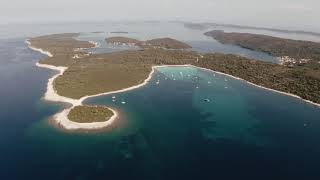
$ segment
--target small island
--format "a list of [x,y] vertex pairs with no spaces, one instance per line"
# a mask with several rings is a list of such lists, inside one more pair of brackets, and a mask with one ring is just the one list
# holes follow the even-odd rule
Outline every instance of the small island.
[[[43,67],[59,71],[58,74],[49,79],[47,91],[44,98],[47,100],[71,104],[72,106],[55,115],[54,118],[59,125],[64,128],[70,130],[79,130],[83,129],[87,130],[104,128],[112,123],[118,116],[117,112],[107,107],[102,107],[94,106],[88,107],[83,105],[83,101],[90,97],[103,95],[126,91],[140,87],[148,83],[155,69],[159,66],[169,66],[174,65],[193,66],[213,71],[244,80],[250,84],[305,99],[308,102],[319,105],[320,101],[320,75],[319,70],[302,66],[291,67],[260,61],[254,60],[239,56],[216,53],[203,54],[193,51],[183,49],[172,49],[168,50],[167,47],[177,47],[176,43],[181,47],[190,47],[176,40],[165,40],[163,44],[163,38],[154,40],[145,41],[141,44],[153,44],[162,48],[151,48],[148,46],[139,45],[141,49],[99,54],[91,54],[77,58],[72,58],[79,53],[83,53],[84,49],[95,47],[95,43],[75,40],[74,37],[78,34],[61,34],[59,35],[50,35],[33,38],[28,41],[30,48],[37,50],[50,56],[41,60],[37,65]],[[107,39],[109,42],[122,43],[134,42],[140,44],[141,41],[123,37],[115,37],[112,39]]]
[[150,48],[173,49],[188,49],[192,47],[187,44],[177,40],[170,38],[160,38],[144,41],[137,40],[132,38],[124,37],[110,37],[106,39],[107,42],[112,44],[119,45],[123,44],[124,45],[128,45],[137,46],[145,49]]
[[102,122],[107,121],[115,114],[110,109],[106,107],[96,106],[77,106],[73,108],[72,108],[68,115],[68,117],[71,121],[81,123],[85,123]]
[[117,37],[112,37],[106,38],[106,42],[110,44],[121,45],[132,45],[134,46],[140,43],[141,43],[141,41],[131,38],[125,37],[115,36]]
[[148,40],[143,43],[142,46],[147,47],[159,48],[170,49],[188,49],[192,47],[187,44],[182,42],[171,38],[158,38],[156,39]]
[[113,34],[128,34],[130,32],[122,31],[113,31],[109,33]]

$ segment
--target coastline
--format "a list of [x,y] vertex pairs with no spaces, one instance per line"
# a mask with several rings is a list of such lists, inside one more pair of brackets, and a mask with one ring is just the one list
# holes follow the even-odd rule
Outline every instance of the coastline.
[[189,65],[192,67],[198,68],[204,70],[209,71],[222,75],[233,78],[234,79],[244,81],[244,82],[253,86],[267,90],[278,93],[284,95],[293,97],[303,101],[306,103],[319,107],[320,107],[320,104],[313,102],[309,100],[304,99],[301,97],[297,95],[273,89],[258,85],[243,79],[232,75],[220,72],[205,68],[197,67],[199,66]]
[[155,69],[163,67],[191,67],[196,68],[207,71],[211,71],[211,72],[229,77],[230,77],[237,80],[244,81],[244,82],[253,86],[267,90],[284,95],[296,98],[305,102],[306,103],[319,107],[320,107],[320,104],[313,102],[309,100],[304,99],[297,95],[273,89],[258,85],[243,79],[235,76],[217,71],[211,70],[212,69],[203,68],[193,65],[189,64],[185,64],[183,65],[156,65],[152,66],[152,70],[149,75],[147,79],[145,79],[143,83],[133,86],[124,89],[113,91],[107,92],[89,96],[85,96],[80,99],[81,101],[82,102],[87,99],[89,98],[112,94],[117,93],[128,91],[139,88],[147,84],[150,80],[155,71]]
[[101,122],[82,123],[80,123],[69,120],[68,115],[71,110],[74,106],[73,106],[70,108],[65,109],[58,113],[53,116],[53,118],[56,122],[59,125],[68,130],[96,130],[105,128],[114,123],[115,120],[119,117],[119,113],[115,110],[111,108],[107,107],[107,108],[113,112],[113,116],[108,119],[107,121]]
[[[60,102],[64,103],[71,104],[71,107],[64,109],[53,116],[53,117],[57,124],[68,130],[94,130],[101,129],[105,128],[110,125],[119,117],[119,113],[115,110],[108,107],[114,114],[108,121],[100,122],[84,123],[80,123],[74,122],[68,119],[68,114],[73,107],[83,105],[83,101],[89,98],[95,97],[117,93],[128,91],[139,88],[147,84],[150,80],[155,71],[156,68],[163,67],[191,67],[198,68],[204,70],[209,71],[226,76],[239,80],[244,81],[249,84],[263,89],[268,90],[285,95],[297,98],[307,103],[320,107],[320,104],[318,104],[309,100],[304,99],[296,95],[268,88],[252,83],[241,78],[237,77],[224,73],[204,68],[189,64],[181,65],[158,65],[152,66],[152,69],[148,76],[143,82],[144,83],[139,84],[126,88],[114,91],[106,92],[88,96],[85,96],[79,99],[74,99],[58,95],[54,87],[54,80],[65,72],[69,68],[61,66],[57,67],[57,66],[48,65],[37,62],[36,66],[53,70],[58,71],[58,73],[49,79],[47,85],[47,90],[43,98],[45,100],[55,102]],[[32,47],[30,41],[26,40],[29,48],[35,51],[39,52],[48,56],[52,57],[51,53],[38,48]]]
[[[143,83],[129,87],[124,89],[108,92],[87,96],[85,96],[79,99],[74,99],[58,95],[54,87],[54,80],[65,72],[69,68],[61,66],[55,66],[44,64],[40,64],[38,61],[36,64],[37,67],[46,68],[51,70],[58,71],[58,73],[48,79],[47,88],[43,98],[44,100],[54,102],[59,102],[69,104],[71,104],[71,107],[64,109],[60,112],[56,113],[53,117],[54,121],[65,129],[68,130],[97,130],[105,128],[112,124],[115,120],[119,118],[119,113],[115,110],[111,108],[107,107],[108,109],[112,111],[114,115],[110,119],[106,121],[102,122],[82,123],[74,122],[68,119],[68,114],[73,107],[83,105],[83,101],[89,98],[94,97],[111,94],[128,91],[134,89],[139,88],[147,84],[151,79],[154,72],[155,68],[160,66],[153,66],[151,71],[148,76]],[[33,47],[30,42],[26,39],[26,44],[28,44],[28,47],[33,50],[41,53],[50,57],[52,57],[52,54],[50,52],[42,50],[43,49]]]
[[42,49],[33,47],[32,45],[31,47],[31,44],[28,38],[27,40],[26,38],[25,42],[28,46],[29,48],[33,50],[41,53],[42,54],[46,55],[50,57],[53,57],[53,54],[49,53],[51,52],[45,51]]
[[87,41],[90,43],[94,45],[94,47],[92,48],[97,48],[101,46],[100,43],[93,41]]
[[[67,67],[59,66],[60,67],[50,65],[42,64],[41,65],[38,61],[36,64],[37,67],[46,68],[51,70],[58,71],[58,73],[53,76],[49,79],[48,78],[47,88],[43,98],[44,100],[54,102],[59,102],[69,104],[71,104],[71,107],[64,109],[60,112],[56,113],[53,117],[54,121],[59,125],[68,130],[92,130],[101,129],[106,127],[113,123],[118,117],[119,116],[117,111],[109,107],[107,108],[113,112],[113,116],[107,121],[102,122],[84,123],[80,123],[74,122],[68,119],[68,114],[73,107],[82,105],[82,102],[87,98],[89,98],[92,96],[86,96],[86,98],[77,99],[74,99],[58,95],[55,89],[54,88],[54,80],[61,75],[68,69]],[[29,48],[33,50],[41,53],[50,57],[54,56],[50,53],[50,52],[42,50],[43,49],[33,47],[30,42],[27,40],[25,41]]]

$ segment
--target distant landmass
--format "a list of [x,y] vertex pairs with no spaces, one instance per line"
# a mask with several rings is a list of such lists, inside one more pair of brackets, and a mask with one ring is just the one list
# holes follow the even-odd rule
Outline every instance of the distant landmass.
[[307,66],[314,68],[320,68],[320,43],[298,40],[294,40],[275,37],[264,35],[259,34],[241,33],[227,33],[223,31],[219,30],[216,30],[205,33],[205,35],[210,36],[222,43],[237,45],[242,47],[247,48],[252,50],[265,52],[280,58],[280,59],[283,64],[292,66],[295,65],[303,65]]
[[170,38],[159,38],[145,41],[141,41],[136,39],[125,37],[110,37],[105,39],[108,43],[117,44],[133,45],[136,46],[143,48],[154,48],[173,49],[187,49],[192,47],[187,44],[177,40]]
[[115,36],[117,37],[112,37],[106,38],[107,43],[112,44],[117,44],[121,45],[119,44],[130,45],[136,45],[140,43],[141,43],[141,41],[131,38],[127,37],[123,37],[119,36],[120,37]]
[[128,34],[130,32],[122,31],[113,31],[109,33],[116,34]]
[[299,30],[288,30],[272,28],[260,27],[250,26],[238,25],[228,24],[210,23],[184,23],[184,26],[188,28],[202,30],[206,30],[210,28],[216,28],[223,27],[240,29],[244,29],[261,30],[272,31],[274,32],[285,33],[300,34],[316,36],[320,36],[320,33],[316,32],[307,31]]

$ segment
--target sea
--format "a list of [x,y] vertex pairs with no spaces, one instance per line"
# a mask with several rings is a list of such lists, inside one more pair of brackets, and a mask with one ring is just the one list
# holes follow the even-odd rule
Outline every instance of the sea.
[[[213,72],[193,67],[161,67],[157,68],[149,83],[142,87],[130,91],[87,99],[84,104],[109,106],[119,111],[122,117],[108,128],[98,132],[69,132],[55,127],[49,120],[51,116],[63,109],[63,105],[51,102],[45,102],[42,98],[45,92],[48,79],[58,72],[36,67],[35,63],[45,56],[28,48],[25,42],[27,38],[48,34],[70,32],[80,32],[78,39],[99,42],[100,47],[91,50],[94,54],[132,49],[133,47],[107,45],[105,37],[116,36],[125,36],[137,38],[142,40],[163,37],[171,37],[190,44],[194,51],[205,52],[231,53],[264,61],[277,63],[277,58],[265,53],[257,52],[235,46],[222,44],[209,37],[203,36],[204,31],[188,29],[178,22],[80,22],[74,23],[7,25],[2,25],[0,29],[0,180],[23,180],[27,179],[38,180],[55,180],[59,179],[74,180],[127,179],[151,180],[208,179],[247,179],[316,180],[320,179],[320,108],[293,97],[256,87],[245,82]],[[318,41],[320,38],[303,35],[269,32],[257,30],[253,33],[262,33],[287,38]],[[232,32],[243,32],[243,29],[223,29]],[[126,31],[126,34],[112,33],[116,31]]]

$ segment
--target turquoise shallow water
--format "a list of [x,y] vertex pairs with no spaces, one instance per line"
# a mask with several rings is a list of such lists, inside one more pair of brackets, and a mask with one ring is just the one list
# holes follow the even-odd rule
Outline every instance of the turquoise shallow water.
[[[292,179],[311,178],[318,177],[317,164],[319,160],[319,140],[320,136],[319,109],[294,98],[257,88],[240,81],[211,72],[189,67],[159,68],[147,85],[138,89],[122,93],[89,99],[86,103],[106,105],[118,109],[122,115],[122,119],[116,122],[114,126],[101,133],[66,133],[51,126],[44,117],[41,122],[36,121],[26,128],[19,129],[23,134],[20,143],[9,148],[17,147],[12,155],[6,158],[13,157],[14,166],[2,166],[6,169],[20,172],[9,177],[20,179],[24,177],[54,179],[102,179],[106,178],[123,179],[131,178],[138,179],[174,179],[178,178],[189,179],[201,178],[206,179],[218,178],[223,179],[243,178],[252,179],[268,179],[273,178]],[[36,168],[41,168],[41,173],[34,174]],[[116,96],[116,102],[112,102],[112,96]]]
[[[95,98],[88,100],[87,104],[96,104],[107,105],[120,110],[125,114],[127,119],[118,127],[120,134],[124,133],[126,138],[130,139],[134,136],[140,136],[138,141],[124,143],[131,148],[124,150],[124,157],[139,159],[140,155],[137,151],[142,145],[146,153],[142,159],[147,160],[153,163],[141,166],[158,170],[153,175],[167,179],[175,177],[190,179],[202,177],[206,179],[215,178],[255,178],[264,179],[281,177],[285,179],[298,179],[306,177],[319,177],[315,166],[319,159],[319,130],[320,126],[319,119],[320,109],[294,98],[258,88],[232,78],[191,67],[160,67],[149,84],[144,87],[128,92]],[[116,96],[116,102],[112,102],[112,96]],[[132,135],[126,135],[129,131]],[[126,101],[125,105],[120,102]]]
[[[104,132],[98,133],[69,133],[53,127],[48,121],[49,117],[63,108],[58,104],[44,102],[40,99],[45,91],[47,79],[55,73],[33,65],[43,56],[28,49],[24,43],[24,38],[0,40],[0,179],[9,180],[32,179],[172,179],[309,179],[320,179],[318,165],[320,161],[320,109],[297,99],[251,86],[243,82],[211,72],[189,67],[171,67],[159,68],[147,85],[138,89],[122,93],[89,99],[86,103],[106,105],[115,108],[121,112],[122,118]],[[112,102],[112,96],[116,96],[116,102]]]
[[[262,119],[277,119],[280,123],[286,120],[297,123],[303,130],[313,123],[318,121],[319,109],[298,99],[255,87],[244,82],[226,76],[192,67],[160,67],[157,71],[152,80],[149,84],[142,88],[123,93],[93,98],[88,100],[88,104],[101,104],[113,107],[121,111],[132,113],[134,118],[129,117],[130,124],[134,122],[132,119],[136,119],[140,122],[145,113],[150,111],[152,115],[164,116],[163,119],[170,119],[170,116],[162,112],[167,109],[177,111],[178,116],[185,114],[191,115],[193,113],[185,109],[186,106],[191,107],[195,110],[194,114],[199,114],[203,118],[196,119],[202,124],[210,124],[200,129],[204,136],[213,140],[224,138],[253,144],[266,145],[270,143],[275,143],[273,139],[261,136],[256,136],[255,127],[259,126]],[[264,114],[259,116],[259,111],[262,107],[266,109]],[[116,102],[112,102],[112,96],[116,96]],[[124,100],[127,104],[121,104]],[[142,109],[135,109],[140,107]],[[305,108],[309,110],[302,110]],[[255,113],[258,113],[257,117]]]

